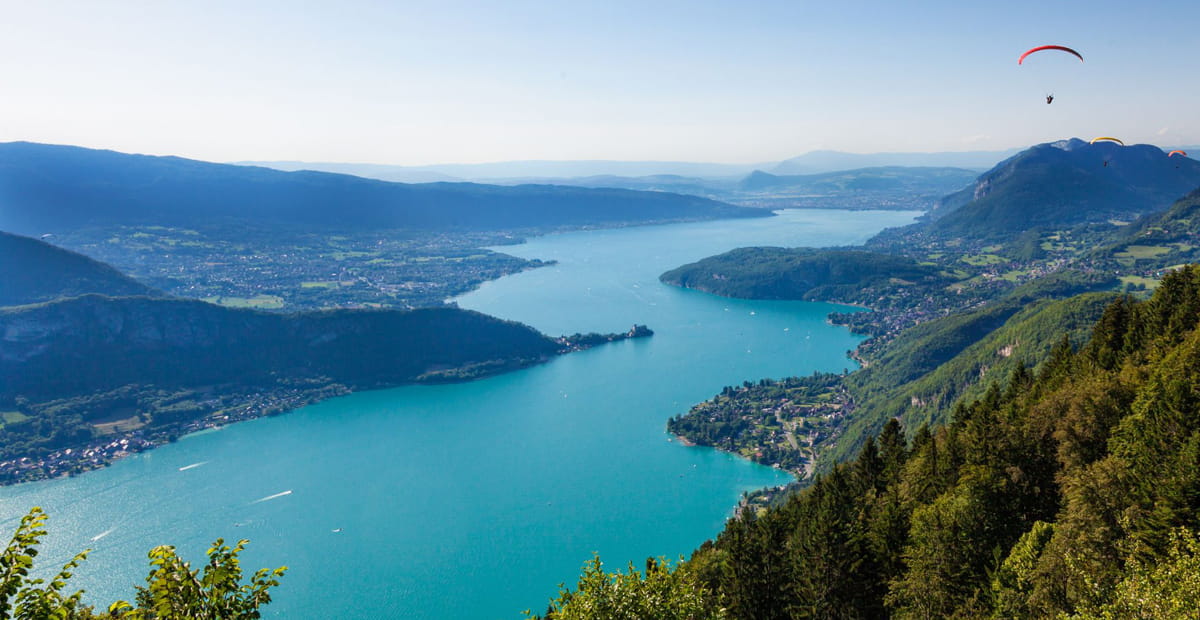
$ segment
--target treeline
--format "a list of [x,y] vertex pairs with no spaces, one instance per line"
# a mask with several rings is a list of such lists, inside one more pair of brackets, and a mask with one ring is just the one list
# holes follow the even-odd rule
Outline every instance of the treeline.
[[[687,563],[676,593],[698,593],[711,603],[703,617],[758,618],[1142,618],[1193,617],[1200,594],[1195,571],[1200,561],[1200,352],[1200,268],[1192,267],[1166,277],[1152,299],[1141,303],[1124,296],[1109,305],[1078,352],[1064,335],[1036,374],[1017,364],[1003,388],[996,382],[976,401],[955,407],[950,425],[912,429],[910,439],[895,419],[864,444],[856,459],[833,468],[805,491],[759,516],[749,511],[730,521],[717,539],[702,546]],[[563,617],[587,592],[550,610],[550,617]]]

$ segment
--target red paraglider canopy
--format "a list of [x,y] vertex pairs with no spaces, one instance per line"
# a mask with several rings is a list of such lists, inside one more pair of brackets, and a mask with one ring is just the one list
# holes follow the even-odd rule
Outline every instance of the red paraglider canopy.
[[1187,153],[1181,150],[1174,150],[1169,152],[1168,157],[1169,157],[1173,156],[1177,154],[1186,157]]
[[1042,46],[1035,47],[1025,52],[1019,57],[1018,64],[1022,64],[1024,59],[1033,53],[1045,50],[1057,50],[1069,53],[1077,57],[1082,63],[1084,59],[1078,52],[1068,47],[1057,45],[1044,45]]

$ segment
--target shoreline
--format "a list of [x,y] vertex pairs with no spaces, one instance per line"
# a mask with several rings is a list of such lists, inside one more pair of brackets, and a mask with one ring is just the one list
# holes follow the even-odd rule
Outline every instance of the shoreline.
[[131,455],[142,453],[196,434],[212,431],[234,423],[280,415],[327,399],[352,393],[351,389],[339,383],[326,383],[306,388],[280,386],[273,389],[255,389],[246,394],[246,388],[228,390],[214,397],[221,402],[222,407],[191,421],[144,430],[138,428],[115,432],[99,441],[92,441],[57,450],[39,458],[24,457],[0,461],[0,487],[73,477],[104,468]]
[[[112,433],[99,438],[55,450],[41,457],[21,457],[0,461],[0,487],[72,477],[107,467],[126,457],[148,451],[198,433],[206,432],[239,422],[282,415],[325,400],[354,393],[414,385],[429,385],[470,382],[521,370],[546,363],[562,355],[586,350],[604,344],[654,335],[645,325],[634,325],[628,332],[564,336],[552,339],[561,346],[554,355],[479,363],[458,368],[431,370],[408,381],[384,385],[352,386],[332,381],[311,380],[261,387],[226,384],[204,388],[181,388],[173,396],[181,399],[196,398],[207,404],[208,411],[190,420],[149,428],[134,422],[122,430],[120,424],[134,418],[113,422]],[[135,394],[156,389],[152,386],[121,386],[115,390],[133,390]],[[145,411],[152,416],[157,411]]]

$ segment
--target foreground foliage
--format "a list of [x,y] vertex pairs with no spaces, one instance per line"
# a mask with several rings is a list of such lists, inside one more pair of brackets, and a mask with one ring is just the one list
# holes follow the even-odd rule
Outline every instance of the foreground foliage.
[[70,620],[117,618],[132,620],[182,620],[255,619],[261,617],[259,609],[271,601],[270,590],[278,585],[287,567],[258,570],[247,584],[243,584],[239,556],[248,541],[242,539],[232,549],[219,538],[207,552],[208,562],[201,573],[177,556],[172,546],[157,547],[149,553],[152,569],[146,579],[146,586],[137,588],[136,606],[124,601],[113,602],[107,614],[96,614],[92,607],[80,603],[84,593],[81,589],[67,595],[67,585],[75,569],[86,559],[87,551],[77,554],[50,580],[30,577],[40,541],[47,533],[44,527],[47,516],[36,506],[21,521],[11,541],[0,556],[0,619],[35,620],[49,619]]
[[685,563],[672,570],[669,561],[648,559],[644,574],[630,564],[626,572],[606,573],[598,554],[584,566],[584,571],[574,592],[561,585],[559,595],[553,600],[544,616],[532,616],[526,611],[526,617],[544,620],[641,620],[652,618],[659,620],[724,620],[727,616],[710,592],[699,581],[692,567]]

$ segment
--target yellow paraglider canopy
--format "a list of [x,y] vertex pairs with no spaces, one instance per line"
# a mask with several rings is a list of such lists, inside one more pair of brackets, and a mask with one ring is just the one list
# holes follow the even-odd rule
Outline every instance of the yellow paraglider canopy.
[[1108,141],[1115,142],[1121,145],[1121,146],[1125,146],[1122,140],[1112,137],[1096,137],[1091,140],[1089,144],[1094,144],[1099,141]]

